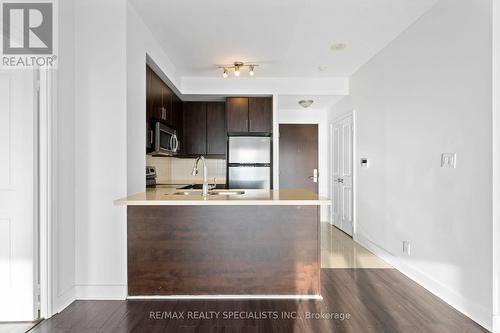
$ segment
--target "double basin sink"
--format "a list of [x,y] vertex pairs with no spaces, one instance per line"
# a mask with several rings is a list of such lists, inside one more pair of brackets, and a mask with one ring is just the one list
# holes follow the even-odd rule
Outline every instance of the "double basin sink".
[[[207,195],[224,195],[226,196],[241,195],[245,194],[245,191],[235,190],[210,190]],[[199,190],[187,190],[185,191],[181,191],[172,193],[171,195],[175,195],[194,196],[201,196],[203,191]]]

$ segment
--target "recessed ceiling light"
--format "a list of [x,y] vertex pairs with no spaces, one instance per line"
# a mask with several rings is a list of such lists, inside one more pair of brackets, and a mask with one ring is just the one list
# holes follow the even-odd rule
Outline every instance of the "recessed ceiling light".
[[321,71],[325,71],[329,68],[325,65],[320,65],[319,67],[318,65],[318,70]]
[[331,50],[334,51],[340,51],[346,49],[347,45],[348,44],[342,43],[336,43],[331,46]]
[[314,102],[313,100],[301,100],[297,103],[304,108],[307,108],[311,106]]

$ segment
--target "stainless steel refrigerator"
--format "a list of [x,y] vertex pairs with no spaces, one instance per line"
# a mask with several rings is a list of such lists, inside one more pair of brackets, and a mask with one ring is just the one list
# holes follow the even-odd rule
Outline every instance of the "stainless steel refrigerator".
[[271,137],[243,136],[233,136],[229,138],[228,163],[228,187],[231,189],[270,189],[272,184],[271,179]]

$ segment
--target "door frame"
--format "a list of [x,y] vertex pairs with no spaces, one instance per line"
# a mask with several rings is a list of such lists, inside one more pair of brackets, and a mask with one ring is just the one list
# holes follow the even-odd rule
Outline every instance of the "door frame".
[[[357,151],[356,126],[356,110],[354,109],[337,117],[329,124],[329,168],[328,187],[330,195],[330,200],[333,200],[333,170],[334,148],[334,142],[333,144],[334,136],[334,125],[338,122],[343,120],[349,117],[352,117],[352,133],[353,137],[352,144],[352,160],[353,194],[352,204],[353,216],[353,233],[352,237],[354,238],[357,232],[357,164],[355,164]],[[329,223],[333,226],[333,215],[332,213],[333,205],[331,205],[328,212],[329,219]]]
[[35,297],[39,296],[39,318],[50,318],[54,313],[54,306],[53,302],[57,288],[53,287],[55,282],[53,273],[55,268],[54,257],[55,252],[54,243],[56,228],[56,218],[57,179],[56,175],[57,147],[57,118],[56,114],[57,100],[55,76],[54,70],[48,69],[39,69],[36,75],[36,82],[38,90],[38,97],[36,103],[38,103],[37,164],[37,193],[37,229],[36,252],[38,275],[38,287],[35,285]]

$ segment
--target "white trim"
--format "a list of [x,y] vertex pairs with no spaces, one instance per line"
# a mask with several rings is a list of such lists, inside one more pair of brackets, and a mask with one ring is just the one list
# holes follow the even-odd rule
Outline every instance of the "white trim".
[[471,319],[488,330],[492,331],[491,322],[491,310],[477,303],[473,303],[470,299],[451,289],[447,286],[436,280],[432,277],[411,266],[408,262],[391,254],[366,237],[361,233],[354,234],[354,240],[385,261],[412,280]]
[[492,142],[492,156],[493,160],[492,173],[492,313],[493,329],[495,333],[500,333],[500,57],[500,5],[499,1],[493,1],[492,6],[492,30],[493,35],[492,60],[492,133],[493,137]]
[[78,300],[125,300],[128,293],[127,289],[127,285],[123,284],[114,284],[92,285],[88,285],[76,284],[75,287],[75,298]]
[[57,298],[53,300],[53,313],[50,315],[53,315],[62,311],[68,306],[75,300],[75,289],[74,287],[70,287],[65,291],[63,293],[59,294]]
[[280,300],[323,300],[323,297],[320,295],[177,295],[167,296],[157,295],[155,296],[128,296],[127,299],[130,300],[148,300],[152,299],[163,300],[161,299],[170,300],[212,300],[216,299],[221,300],[228,300],[233,299],[237,300],[256,299],[262,299],[271,300],[275,299]]

